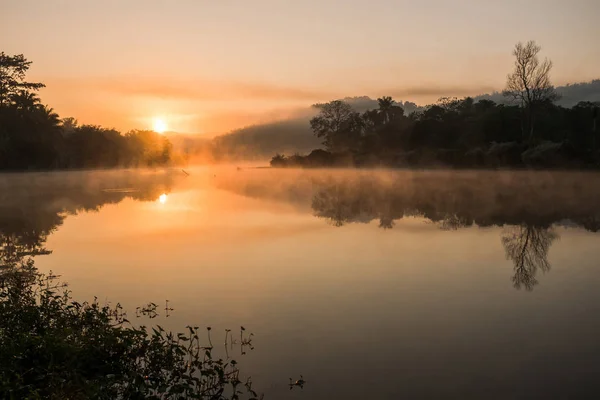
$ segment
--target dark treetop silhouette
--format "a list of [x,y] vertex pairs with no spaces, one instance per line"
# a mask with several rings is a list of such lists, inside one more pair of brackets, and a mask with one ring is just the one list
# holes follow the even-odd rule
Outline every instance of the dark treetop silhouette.
[[48,169],[67,168],[105,168],[167,165],[173,161],[172,146],[168,139],[152,131],[134,130],[123,135],[118,131],[93,125],[79,125],[74,118],[65,118],[61,120],[52,108],[42,104],[36,93],[45,84],[26,82],[26,75],[31,63],[22,55],[9,56],[3,52],[0,55],[0,170]]

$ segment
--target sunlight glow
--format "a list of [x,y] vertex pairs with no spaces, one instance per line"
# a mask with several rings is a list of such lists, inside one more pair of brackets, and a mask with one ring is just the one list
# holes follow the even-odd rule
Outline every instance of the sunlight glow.
[[165,204],[167,200],[167,194],[164,194],[164,193],[159,196],[158,200],[161,204]]
[[154,118],[153,125],[153,130],[156,132],[161,134],[164,133],[167,129],[168,128],[166,123],[163,119],[159,118]]

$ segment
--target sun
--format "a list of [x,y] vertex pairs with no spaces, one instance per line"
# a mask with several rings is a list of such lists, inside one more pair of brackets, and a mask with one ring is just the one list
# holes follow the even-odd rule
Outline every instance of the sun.
[[159,118],[154,118],[153,123],[153,130],[156,132],[161,134],[165,132],[167,129],[168,128],[166,123],[163,119]]
[[167,194],[164,193],[160,195],[158,200],[161,204],[165,204],[167,202],[167,198],[168,198]]

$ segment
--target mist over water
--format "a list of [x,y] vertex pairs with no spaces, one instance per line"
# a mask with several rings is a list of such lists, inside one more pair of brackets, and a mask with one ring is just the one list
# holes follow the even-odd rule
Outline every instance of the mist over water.
[[[23,253],[36,254],[38,268],[60,274],[78,299],[98,298],[110,302],[121,302],[132,315],[136,307],[150,301],[174,307],[171,317],[157,317],[157,323],[177,331],[188,325],[211,326],[215,333],[244,326],[255,334],[255,349],[237,358],[266,398],[289,399],[442,398],[585,398],[598,391],[600,348],[599,248],[600,202],[599,174],[566,172],[347,170],[286,170],[222,167],[144,171],[88,172],[0,175],[0,233],[3,249],[16,248]],[[304,389],[289,390],[288,379],[302,374],[307,383]]]

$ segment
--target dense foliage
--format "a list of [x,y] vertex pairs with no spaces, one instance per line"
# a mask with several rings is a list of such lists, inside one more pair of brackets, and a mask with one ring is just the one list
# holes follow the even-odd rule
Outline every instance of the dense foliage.
[[[143,398],[158,399],[237,399],[242,397],[257,398],[249,379],[242,383],[235,359],[214,359],[209,327],[207,344],[201,344],[198,327],[189,326],[187,333],[171,333],[158,326],[149,331],[148,327],[131,325],[120,306],[100,305],[97,301],[80,303],[73,300],[65,286],[57,283],[55,275],[46,276],[36,271],[31,258],[23,257],[18,248],[4,245],[0,262],[0,397],[6,399],[139,399]],[[156,316],[156,304],[140,308],[140,312],[151,317]],[[242,345],[251,345],[251,337],[245,336],[242,327]]]
[[[598,103],[582,102],[572,108],[565,108],[549,103],[540,107],[535,127],[536,137],[532,140],[522,130],[523,107],[497,104],[489,100],[474,102],[472,98],[460,99],[444,99],[420,112],[405,115],[401,107],[392,105],[388,99],[380,99],[380,108],[360,114],[356,112],[348,113],[349,105],[341,101],[335,101],[319,106],[325,111],[311,121],[315,134],[323,139],[328,152],[320,151],[305,157],[284,157],[278,154],[272,161],[272,166],[299,165],[319,166],[340,164],[369,165],[427,165],[438,164],[461,167],[510,165],[515,166],[575,166],[598,165],[598,147],[600,140],[598,136]],[[332,107],[347,109],[341,113],[341,120],[337,121],[330,116]]]
[[78,125],[76,120],[72,118],[60,119],[53,109],[41,103],[35,92],[45,86],[41,83],[32,83],[25,80],[31,62],[26,60],[23,55],[10,56],[2,52],[0,56],[0,169],[16,169],[92,168],[121,166],[128,167],[164,165],[172,160],[172,147],[168,139],[152,131],[131,131],[124,135],[113,129],[108,129],[93,125]]
[[288,158],[278,154],[272,161],[272,166],[377,165],[430,165],[439,164],[458,167],[505,166],[573,167],[600,166],[598,128],[600,102],[580,102],[570,109],[556,105],[557,94],[550,82],[549,75],[552,65],[549,60],[539,61],[537,55],[541,48],[532,41],[524,45],[520,43],[515,47],[515,69],[509,76],[504,94],[510,101],[506,104],[499,104],[487,99],[476,101],[469,97],[463,99],[443,98],[436,103],[409,114],[389,96],[378,99],[378,108],[360,113],[347,102],[340,100],[314,105],[320,112],[309,122],[314,134],[321,139],[328,152],[320,151],[305,157],[296,155]]

